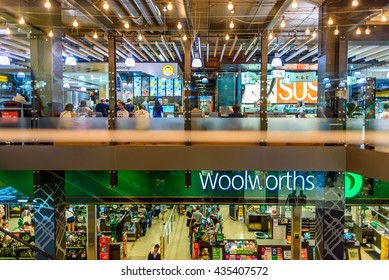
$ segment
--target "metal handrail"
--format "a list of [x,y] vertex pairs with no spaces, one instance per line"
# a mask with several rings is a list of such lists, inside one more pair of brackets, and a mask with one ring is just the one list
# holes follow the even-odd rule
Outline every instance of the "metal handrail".
[[24,245],[34,251],[42,255],[50,260],[55,260],[56,258],[45,252],[37,247],[32,245],[14,234],[13,233],[3,229],[3,228],[0,227],[0,231],[23,244]]

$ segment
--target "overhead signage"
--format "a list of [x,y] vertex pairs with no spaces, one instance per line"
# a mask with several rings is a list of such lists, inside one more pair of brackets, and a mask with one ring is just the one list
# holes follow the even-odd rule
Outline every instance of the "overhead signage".
[[266,189],[270,191],[282,190],[284,188],[290,191],[300,189],[304,191],[310,191],[316,188],[314,181],[315,177],[311,175],[306,176],[298,175],[296,171],[292,172],[286,172],[286,174],[279,174],[278,176],[266,174],[263,179],[259,174],[253,174],[245,170],[243,175],[237,174],[221,174],[218,172],[209,172],[205,174],[200,172],[199,175],[203,191],[208,189],[225,191],[230,190],[242,191],[240,190],[256,190],[260,191]]
[[275,78],[284,78],[285,76],[285,70],[273,70],[272,73],[272,77]]
[[174,67],[171,65],[165,65],[162,69],[162,73],[166,76],[170,77],[170,76],[174,75]]
[[310,82],[297,82],[289,84],[285,84],[281,83],[282,78],[276,78],[276,103],[296,103],[299,101],[303,101],[307,103],[317,103],[317,95],[318,87],[316,81]]

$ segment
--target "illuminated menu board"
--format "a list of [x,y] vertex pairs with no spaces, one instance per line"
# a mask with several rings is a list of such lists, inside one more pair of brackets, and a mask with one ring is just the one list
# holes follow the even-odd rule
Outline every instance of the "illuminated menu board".
[[164,78],[159,78],[158,81],[158,96],[165,96],[166,88],[166,79]]
[[149,96],[150,92],[150,78],[148,77],[142,77],[142,96]]
[[173,86],[174,84],[174,80],[172,79],[166,79],[166,96],[173,96],[174,94],[174,90]]
[[150,77],[150,96],[156,96],[157,94],[157,88],[158,90],[157,83],[157,78],[155,77]]
[[142,94],[142,90],[141,77],[139,76],[135,77],[134,78],[134,96],[141,96]]
[[182,88],[181,86],[182,84],[180,79],[174,79],[174,96],[181,96],[182,94]]

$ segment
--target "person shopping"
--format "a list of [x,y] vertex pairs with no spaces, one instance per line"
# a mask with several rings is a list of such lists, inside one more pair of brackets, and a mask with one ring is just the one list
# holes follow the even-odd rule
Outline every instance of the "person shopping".
[[155,244],[155,245],[152,251],[150,251],[147,257],[147,260],[161,260],[161,256],[159,252],[160,247],[159,244]]

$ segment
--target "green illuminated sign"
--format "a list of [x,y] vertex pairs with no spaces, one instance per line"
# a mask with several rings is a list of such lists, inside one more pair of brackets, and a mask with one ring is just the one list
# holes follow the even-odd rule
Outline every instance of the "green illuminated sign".
[[346,180],[345,189],[345,196],[346,198],[350,198],[354,197],[359,193],[363,186],[363,178],[361,175],[349,172],[346,173],[345,182]]

